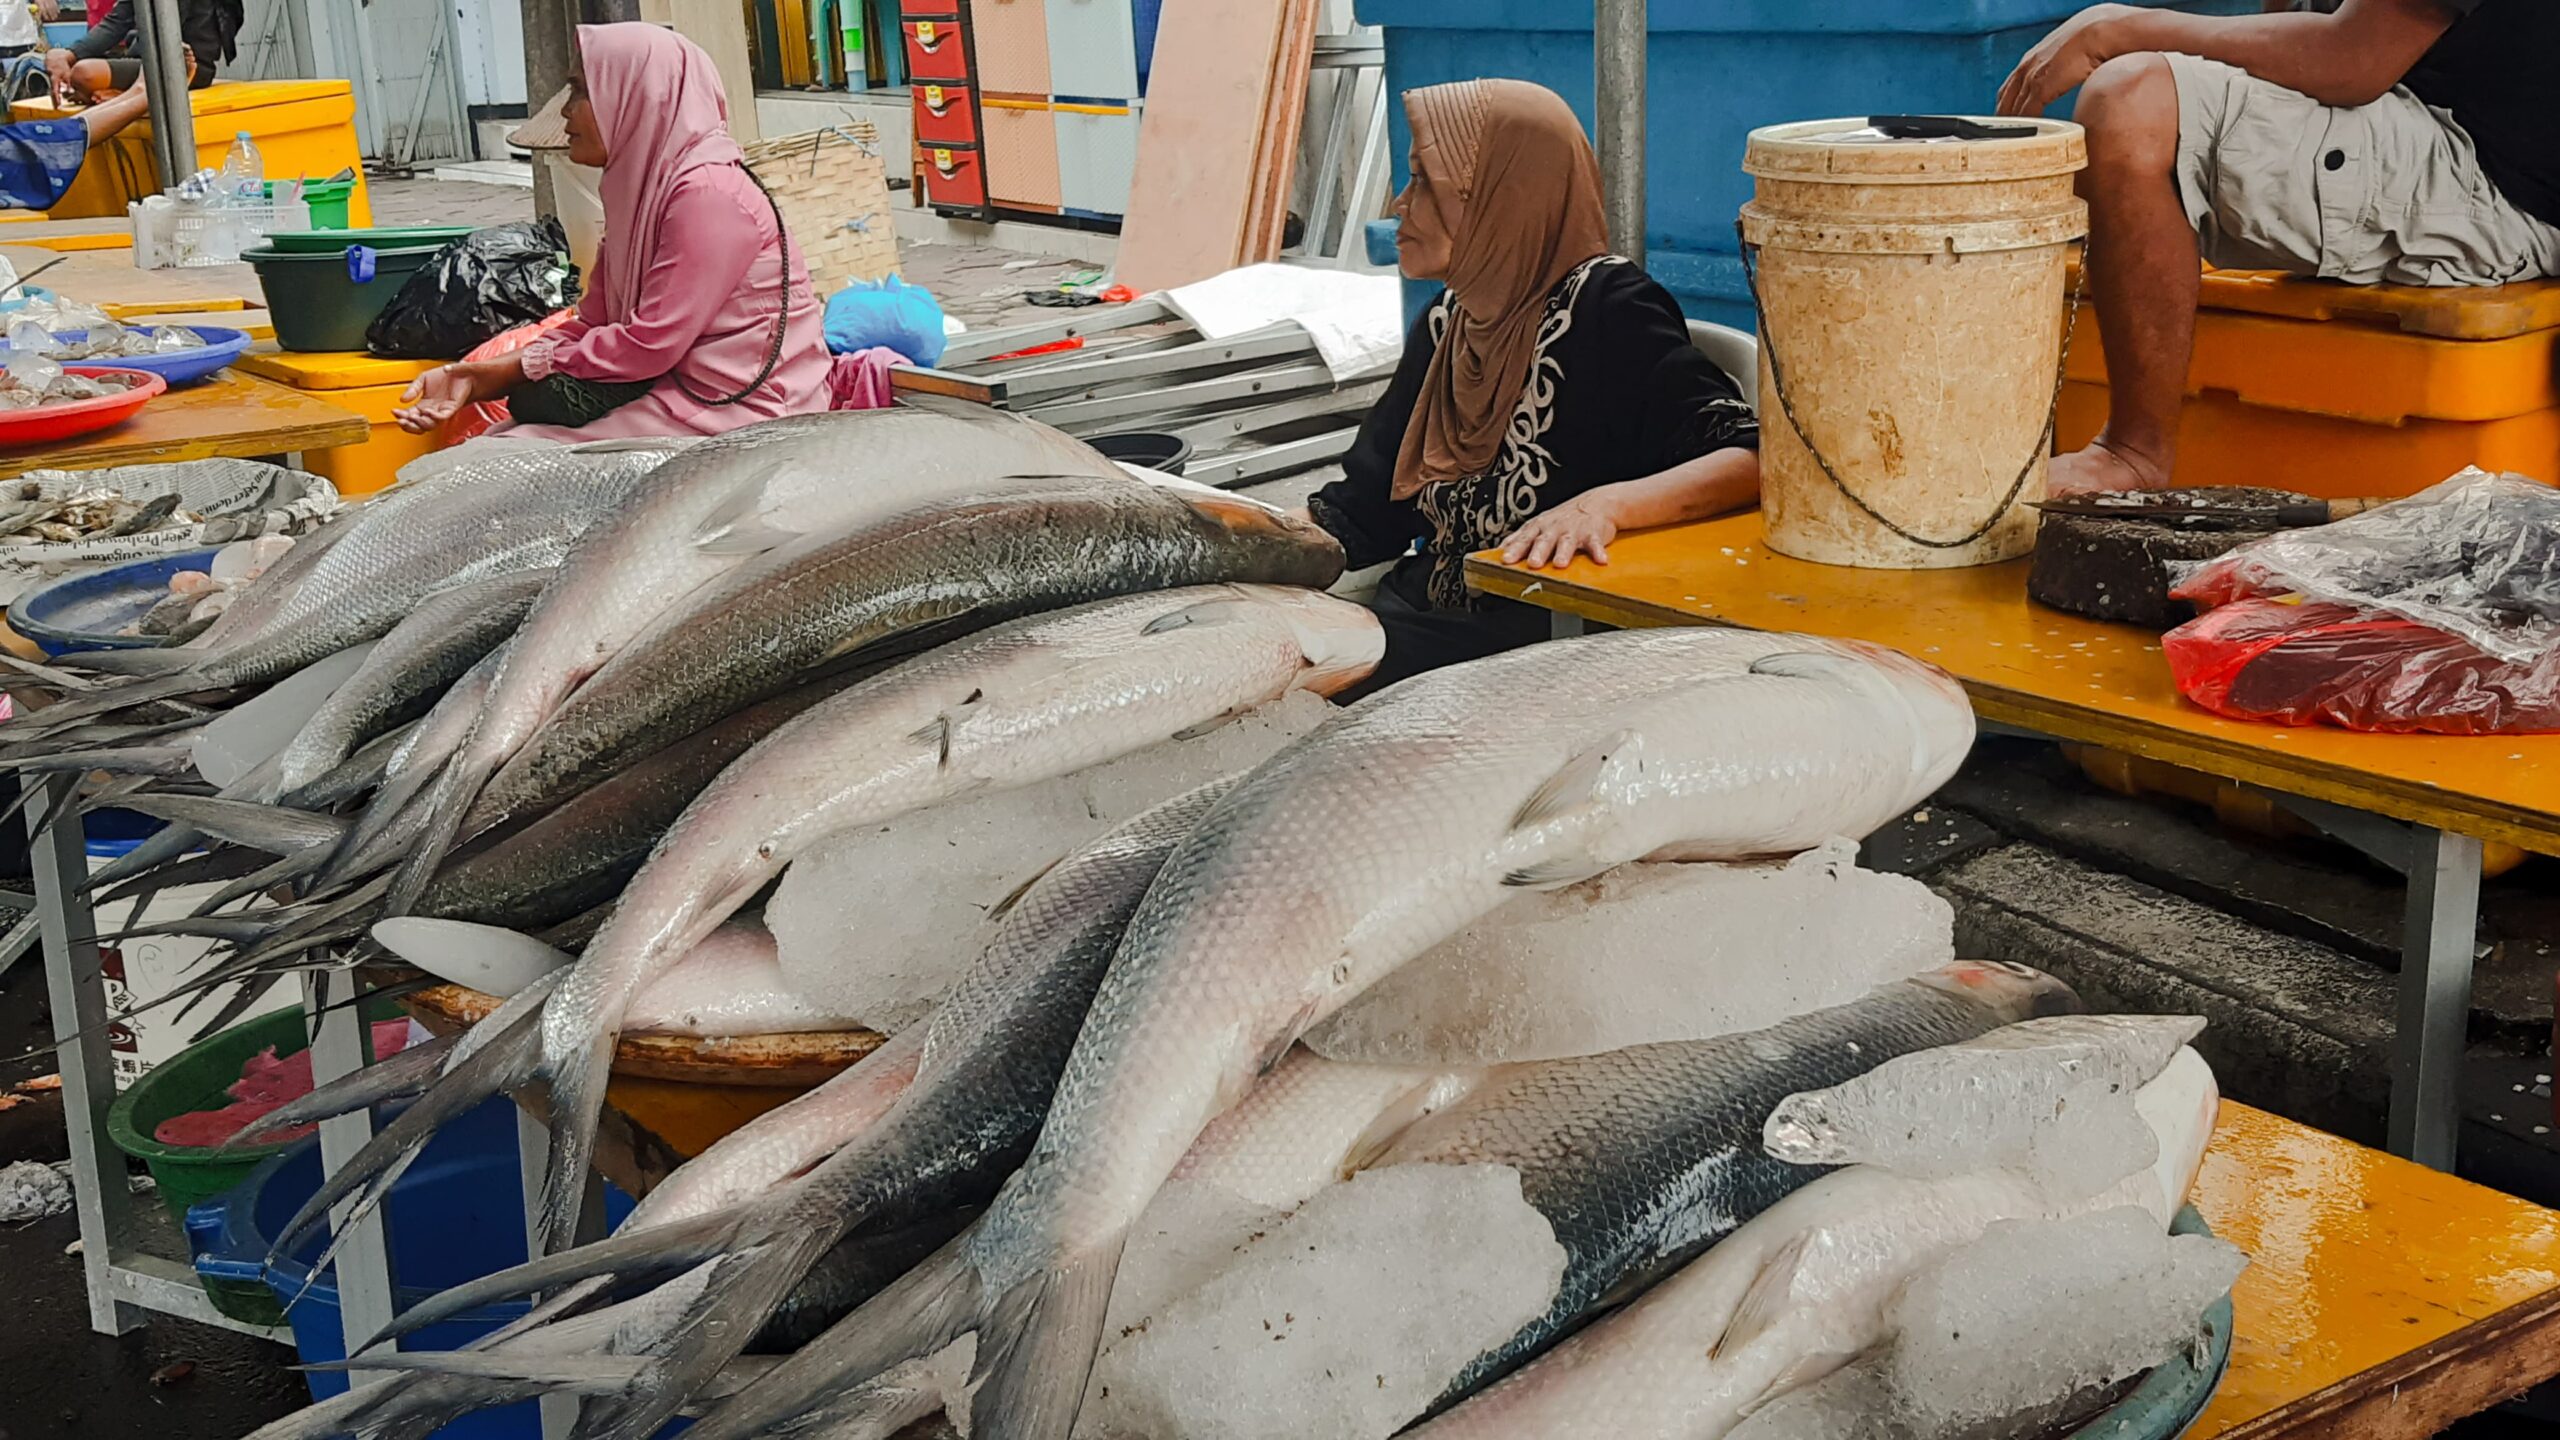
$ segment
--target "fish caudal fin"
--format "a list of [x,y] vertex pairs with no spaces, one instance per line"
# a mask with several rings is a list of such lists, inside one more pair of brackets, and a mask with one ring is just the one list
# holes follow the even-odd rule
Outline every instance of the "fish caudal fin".
[[586,1178],[592,1159],[603,1100],[619,1031],[608,1029],[582,1041],[577,1052],[550,1063],[551,1097],[548,1161],[540,1202],[536,1235],[543,1254],[561,1253],[576,1243],[576,1232],[586,1198]]
[[804,1227],[715,1262],[700,1292],[670,1334],[646,1372],[624,1397],[592,1414],[580,1433],[592,1440],[648,1440],[744,1349],[820,1256],[831,1246],[834,1236],[830,1227]]
[[1116,1237],[1106,1246],[1091,1249],[1020,1283],[994,1301],[978,1331],[972,1407],[973,1436],[981,1440],[1068,1440],[1101,1342],[1105,1313],[1125,1241]]
[[476,737],[449,759],[426,794],[423,826],[395,870],[386,913],[400,916],[411,912],[460,835],[466,815],[495,766],[480,757]]
[[368,1347],[389,1342],[478,1306],[563,1287],[592,1277],[643,1278],[677,1272],[719,1257],[736,1231],[738,1217],[733,1213],[716,1213],[690,1220],[623,1233],[448,1288],[408,1308],[367,1343]]
[[703,1418],[686,1432],[690,1440],[744,1440],[801,1415],[909,1360],[932,1353],[980,1324],[982,1284],[969,1250],[973,1232],[967,1231]]

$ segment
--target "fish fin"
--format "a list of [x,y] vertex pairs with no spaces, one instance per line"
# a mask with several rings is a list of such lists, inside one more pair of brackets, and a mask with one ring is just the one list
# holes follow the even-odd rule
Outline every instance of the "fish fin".
[[700,1294],[658,1348],[652,1363],[627,1398],[601,1414],[589,1416],[581,1429],[588,1440],[647,1440],[711,1382],[721,1368],[740,1353],[835,1239],[832,1226],[806,1227],[715,1262]]
[[687,1429],[690,1440],[744,1440],[801,1415],[830,1396],[881,1375],[902,1362],[932,1353],[980,1324],[983,1283],[968,1254],[974,1228],[949,1243]]
[[972,1432],[997,1440],[1066,1440],[1077,1416],[1100,1344],[1105,1312],[1125,1240],[1125,1234],[1048,1269],[997,1297],[979,1326],[973,1377]]
[[697,527],[693,542],[696,549],[710,555],[742,557],[761,553],[798,538],[800,534],[772,523],[762,511],[771,472],[759,471],[741,480],[725,495]]
[[1586,852],[1554,856],[1513,869],[1504,875],[1501,882],[1506,887],[1530,889],[1555,889],[1587,880],[1612,868],[1611,862],[1600,859]]
[[953,735],[960,724],[964,723],[984,701],[984,690],[974,690],[954,705],[947,707],[931,721],[909,734],[908,739],[913,742],[930,746],[937,751],[937,766],[947,766],[951,757]]
[[1538,827],[1589,801],[1613,755],[1635,739],[1634,732],[1623,730],[1573,756],[1541,783],[1520,806],[1508,827],[1512,832]]
[[1257,707],[1248,705],[1233,708],[1207,720],[1173,732],[1170,738],[1177,741],[1195,739],[1214,732],[1241,719]]
[[732,1210],[622,1233],[450,1287],[412,1305],[368,1341],[358,1355],[473,1308],[540,1292],[551,1292],[578,1281],[600,1276],[643,1277],[676,1273],[718,1258],[738,1229],[739,1214]]
[[[406,1111],[375,1134],[346,1165],[327,1176],[319,1190],[291,1218],[273,1241],[270,1259],[289,1253],[297,1240],[376,1175],[406,1162],[438,1128],[496,1093],[527,1082],[538,1074],[541,1058],[538,1010],[507,1017],[495,1012],[480,1023],[497,1026],[501,1033],[482,1041],[469,1056],[451,1064]],[[364,1212],[358,1209],[336,1222],[342,1231]]]
[[1748,666],[1746,672],[1752,675],[1817,680],[1847,680],[1871,686],[1877,678],[1874,667],[1862,661],[1836,654],[1816,651],[1795,651],[1765,656]]
[[1712,1361],[1739,1349],[1774,1326],[1791,1302],[1794,1280],[1808,1248],[1808,1235],[1798,1232],[1768,1256],[1745,1289],[1724,1329],[1708,1347],[1707,1357]]
[[420,1372],[456,1376],[523,1381],[585,1394],[620,1394],[646,1369],[647,1361],[637,1357],[590,1354],[527,1353],[502,1347],[487,1350],[394,1352],[332,1361],[302,1363],[291,1368],[306,1372],[337,1372],[357,1369]]
[[1011,912],[1028,892],[1057,865],[1062,857],[1056,857],[1040,866],[991,906],[983,918],[988,923],[998,921]]
[[1817,1350],[1792,1357],[1755,1393],[1738,1401],[1735,1412],[1738,1418],[1747,1418],[1777,1398],[1815,1382],[1843,1368],[1857,1358],[1856,1353]]
[[222,840],[279,856],[318,847],[333,847],[343,840],[348,824],[340,818],[245,801],[204,796],[142,795],[127,797],[122,806],[143,814],[192,826]]
[[67,652],[58,658],[57,664],[96,674],[129,677],[150,677],[167,675],[207,658],[207,652],[165,645],[146,645],[120,649]]
[[423,1092],[431,1085],[460,1039],[459,1032],[407,1046],[393,1055],[339,1078],[248,1122],[241,1130],[214,1146],[216,1154],[243,1144],[259,1143],[262,1136]]
[[1196,602],[1158,615],[1141,628],[1141,635],[1154,635],[1188,627],[1228,623],[1256,612],[1250,603],[1235,597],[1221,597]]
[[534,1235],[542,1255],[563,1252],[576,1243],[576,1231],[586,1199],[587,1176],[592,1160],[611,1063],[619,1034],[617,1027],[599,1026],[574,1052],[550,1061],[551,1101],[548,1161]]

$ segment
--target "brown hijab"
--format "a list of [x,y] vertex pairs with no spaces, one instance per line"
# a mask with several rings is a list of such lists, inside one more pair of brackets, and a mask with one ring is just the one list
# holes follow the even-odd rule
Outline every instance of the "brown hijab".
[[1454,300],[1447,329],[1430,362],[1415,410],[1403,437],[1390,490],[1395,499],[1405,500],[1429,485],[1480,473],[1494,461],[1527,378],[1547,297],[1577,265],[1608,250],[1597,159],[1578,121],[1560,96],[1540,86],[1516,80],[1484,79],[1419,88],[1403,96],[1412,135],[1413,185],[1430,187],[1436,207],[1406,207],[1403,225],[1449,223],[1450,259],[1444,279]]

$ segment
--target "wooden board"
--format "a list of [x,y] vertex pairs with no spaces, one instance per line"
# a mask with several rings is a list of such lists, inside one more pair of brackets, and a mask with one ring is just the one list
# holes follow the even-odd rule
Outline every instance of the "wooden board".
[[62,260],[35,283],[97,306],[120,318],[155,313],[264,306],[264,295],[253,269],[245,264],[145,271],[134,267],[129,250],[94,251],[63,254],[33,246],[0,243],[0,251],[22,276],[47,261]]
[[2505,339],[2560,327],[2560,279],[2529,280],[2493,287],[2429,287],[2391,284],[2351,285],[2333,281],[2300,278],[2274,271],[2222,270],[2206,267],[2199,299],[2203,308],[2323,321],[2338,321],[2388,327],[2415,334],[2462,340]]
[[369,423],[356,413],[271,382],[228,370],[205,382],[153,397],[135,417],[108,429],[66,441],[0,451],[0,479],[44,468],[90,469],[151,461],[177,461],[219,457],[251,457],[361,443],[371,436]]
[[2234,1337],[2229,1369],[2215,1397],[2186,1434],[2186,1440],[2420,1439],[2560,1373],[2560,1214],[2242,1105],[2226,1103],[2192,1200],[2215,1232],[2252,1258],[2234,1289]]
[[[1141,293],[1189,283],[1232,269],[1257,247],[1251,232],[1260,158],[1265,154],[1268,107],[1281,102],[1271,92],[1285,76],[1283,39],[1304,0],[1189,0],[1164,8],[1157,35],[1151,85],[1140,129],[1136,169],[1115,270],[1120,282]],[[1303,108],[1303,84],[1288,106]]]
[[1982,717],[2270,788],[2539,851],[2560,852],[2560,736],[2467,737],[2363,734],[2321,727],[2287,728],[2219,718],[2185,702],[2171,683],[2156,634],[2048,611],[2025,598],[2026,560],[1969,569],[1911,572],[1833,568],[1773,555],[1762,546],[1757,511],[1618,538],[1607,567],[1580,560],[1563,571],[1505,567],[1494,552],[1469,557],[1466,573],[1475,588],[1613,625],[1718,624],[1873,641],[1939,664],[1962,680]]
[[[58,251],[129,250],[132,244],[131,221],[123,218],[100,218],[57,220],[40,217],[34,220],[12,224],[0,231],[10,245],[24,245]],[[49,276],[36,283],[49,285],[53,277]]]
[[[884,1043],[885,1037],[866,1030],[708,1039],[627,1033],[620,1038],[613,1063],[613,1074],[702,1085],[746,1086],[803,1090],[832,1078]],[[458,1029],[478,1022],[499,1005],[498,998],[458,985],[440,985],[405,996],[402,1003],[433,1030]]]

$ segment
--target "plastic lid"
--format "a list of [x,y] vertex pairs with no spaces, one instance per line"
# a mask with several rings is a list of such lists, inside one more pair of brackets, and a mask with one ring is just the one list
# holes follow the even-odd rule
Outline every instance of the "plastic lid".
[[1994,139],[1906,138],[1877,131],[1864,116],[1762,127],[1749,133],[1743,169],[1756,177],[1801,180],[1843,179],[1872,183],[1916,183],[2030,179],[2072,173],[2086,165],[2083,129],[2068,121],[1970,116],[1957,118],[1992,127],[2032,126],[2034,134]]

